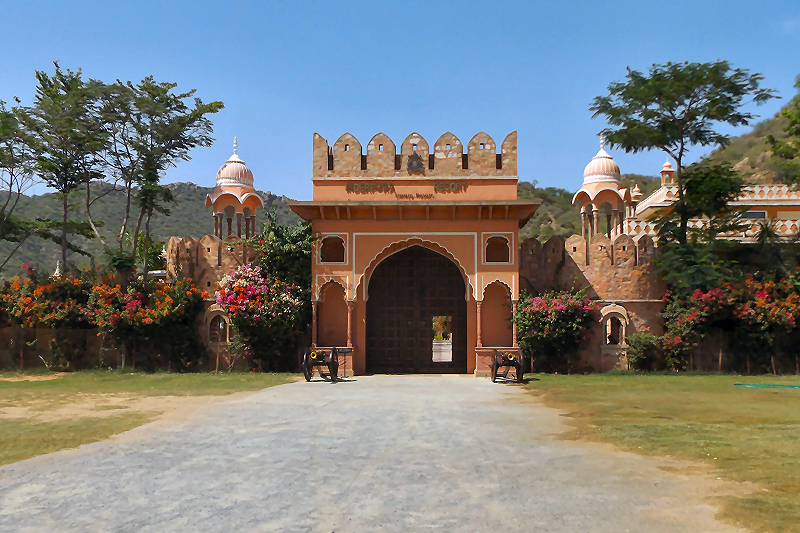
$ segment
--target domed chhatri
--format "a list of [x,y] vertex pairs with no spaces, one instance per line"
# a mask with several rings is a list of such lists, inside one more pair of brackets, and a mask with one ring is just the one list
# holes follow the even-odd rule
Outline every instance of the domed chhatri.
[[[604,233],[610,238],[624,233],[624,221],[625,215],[631,203],[631,192],[626,188],[621,187],[620,177],[620,168],[609,153],[603,148],[604,140],[600,138],[600,149],[597,153],[585,167],[582,188],[574,195],[572,203],[581,205],[582,233],[585,238]],[[605,219],[606,231],[601,231],[600,226]]]
[[[246,239],[255,233],[256,221],[256,208],[264,208],[263,201],[255,190],[253,174],[238,154],[238,141],[234,137],[233,148],[233,153],[217,172],[215,189],[207,196],[206,207],[212,207],[215,224],[215,235],[220,238],[235,234],[242,238],[242,219],[244,219],[244,231]],[[236,219],[236,231],[234,232],[233,223]]]
[[586,166],[584,170],[584,184],[599,182],[619,182],[620,178],[620,171],[619,167],[610,154],[609,154],[601,147],[598,152]]
[[252,171],[247,166],[237,153],[238,147],[238,143],[236,138],[234,138],[233,149],[233,153],[227,161],[222,166],[217,173],[216,182],[216,187],[231,186],[244,186],[253,188],[254,182]]

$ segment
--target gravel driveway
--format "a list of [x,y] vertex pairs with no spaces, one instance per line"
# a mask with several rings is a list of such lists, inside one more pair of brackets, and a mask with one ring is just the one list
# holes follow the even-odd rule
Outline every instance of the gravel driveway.
[[520,386],[493,384],[488,380],[462,376],[369,376],[337,384],[298,382],[230,399],[180,420],[164,419],[100,443],[0,467],[0,531],[157,531],[418,532],[422,531],[517,532],[730,532],[738,530],[716,522],[706,497],[720,481],[663,471],[666,462],[618,452],[608,446],[562,441],[552,437],[565,429],[558,412],[544,407]]

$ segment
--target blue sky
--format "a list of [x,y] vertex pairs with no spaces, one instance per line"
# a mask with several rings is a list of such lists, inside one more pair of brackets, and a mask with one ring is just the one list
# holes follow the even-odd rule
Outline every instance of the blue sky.
[[[601,119],[592,119],[588,107],[593,97],[604,93],[609,83],[624,78],[626,66],[645,71],[653,62],[729,60],[734,66],[765,74],[765,86],[777,89],[784,99],[751,109],[764,117],[772,116],[794,92],[793,81],[800,72],[800,1],[671,1],[453,2],[325,1],[237,2],[103,1],[0,1],[0,99],[10,102],[15,95],[28,103],[34,93],[34,70],[52,71],[52,61],[101,81],[138,80],[151,73],[159,81],[176,81],[181,89],[195,88],[203,101],[222,100],[227,108],[214,117],[216,144],[192,152],[193,160],[168,171],[166,180],[213,185],[216,171],[230,154],[233,136],[239,136],[239,153],[254,172],[257,187],[298,199],[310,199],[312,134],[317,131],[331,142],[349,130],[365,145],[375,132],[385,132],[398,144],[414,130],[432,142],[448,130],[465,142],[478,131],[487,131],[498,143],[510,131],[519,130],[519,178],[571,190],[580,188],[583,167],[597,151],[597,132],[605,126]],[[632,155],[612,152],[623,171],[655,175],[666,158],[660,152]],[[705,153],[699,147],[691,155],[694,159]]]

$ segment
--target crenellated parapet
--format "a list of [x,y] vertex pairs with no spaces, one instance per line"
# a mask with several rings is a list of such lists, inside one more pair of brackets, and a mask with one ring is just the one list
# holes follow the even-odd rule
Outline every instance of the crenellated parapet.
[[236,236],[232,235],[222,239],[214,235],[206,235],[199,239],[193,236],[177,237],[171,237],[166,244],[166,261],[167,272],[173,276],[182,275],[192,277],[199,288],[212,294],[217,282],[240,266],[254,259],[254,252],[245,245],[243,240]]
[[327,140],[315,133],[313,139],[313,178],[361,177],[366,178],[389,177],[485,176],[517,176],[517,133],[513,132],[506,136],[499,148],[491,136],[483,132],[476,133],[464,147],[460,139],[448,131],[440,136],[432,146],[418,133],[412,133],[400,144],[399,151],[393,141],[383,133],[378,133],[370,140],[365,149],[355,136],[346,132],[330,146]]
[[536,238],[525,239],[520,248],[520,269],[521,287],[537,294],[559,288],[589,288],[589,295],[593,298],[610,301],[629,300],[659,300],[666,290],[662,277],[656,272],[653,262],[657,252],[653,239],[647,235],[641,235],[634,238],[628,235],[619,235],[613,241],[605,235],[593,235],[588,241],[578,234],[565,239],[555,235],[542,245]]

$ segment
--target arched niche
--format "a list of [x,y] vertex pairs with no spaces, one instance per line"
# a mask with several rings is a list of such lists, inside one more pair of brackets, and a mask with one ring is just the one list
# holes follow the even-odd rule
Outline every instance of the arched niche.
[[484,288],[481,306],[481,332],[482,344],[487,347],[511,347],[513,342],[512,325],[511,318],[512,312],[511,293],[509,287],[499,281],[494,281]]
[[344,287],[334,281],[329,281],[320,290],[320,298],[318,302],[317,329],[317,345],[327,347],[343,347],[347,345],[347,317],[348,313]]
[[327,263],[344,263],[346,257],[344,240],[338,236],[328,236],[323,238],[320,244],[320,262]]
[[510,248],[508,239],[503,236],[490,236],[487,240],[485,248],[485,261],[488,263],[510,263]]
[[627,311],[623,306],[616,304],[611,304],[601,308],[601,317],[600,322],[603,333],[603,345],[611,347],[623,347],[627,346],[626,340],[627,336],[627,331],[630,321]]

